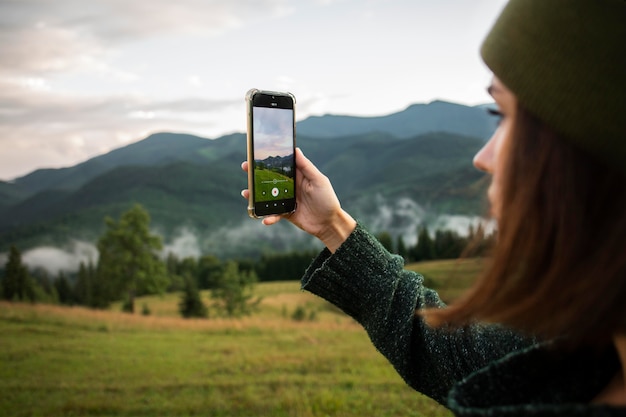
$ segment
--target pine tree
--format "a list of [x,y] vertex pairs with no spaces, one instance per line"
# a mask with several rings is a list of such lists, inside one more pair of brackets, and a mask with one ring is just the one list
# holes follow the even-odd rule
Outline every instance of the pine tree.
[[54,283],[58,297],[60,303],[66,305],[73,305],[75,302],[75,297],[71,286],[68,279],[65,274],[61,271],[58,276]]
[[198,285],[200,289],[211,289],[216,288],[224,269],[221,261],[216,257],[212,255],[203,255],[198,262],[197,269]]
[[418,240],[413,252],[413,260],[418,261],[422,261],[435,259],[435,250],[433,241],[429,234],[427,226],[423,225],[418,228]]
[[387,251],[392,252],[393,252],[393,239],[390,233],[386,232],[381,232],[376,236],[378,240]]
[[22,262],[21,254],[15,246],[11,246],[8,259],[5,268],[4,277],[2,281],[3,290],[2,292],[5,299],[10,301],[15,300],[21,301],[26,300],[35,301],[35,295],[32,281],[25,266]]
[[200,292],[199,292],[194,278],[187,274],[184,277],[184,288],[179,305],[179,310],[182,316],[186,318],[190,318],[194,317],[199,318],[204,318],[208,317],[208,312],[207,308],[201,299]]
[[434,245],[436,254],[438,259],[455,259],[461,256],[463,249],[465,245],[466,239],[460,236],[456,232],[449,230],[437,230],[435,236]]
[[405,259],[405,261],[408,260],[409,254],[403,238],[402,235],[398,235],[397,244],[397,253]]
[[95,267],[91,259],[86,266],[84,262],[80,263],[77,280],[75,284],[73,292],[75,300],[79,305],[94,307],[95,306],[93,294],[93,289],[95,278]]

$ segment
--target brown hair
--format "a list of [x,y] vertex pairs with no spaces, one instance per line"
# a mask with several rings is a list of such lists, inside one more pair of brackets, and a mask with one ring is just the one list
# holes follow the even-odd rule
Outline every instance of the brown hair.
[[620,173],[596,161],[586,153],[574,147],[518,104],[512,136],[503,151],[505,160],[502,182],[502,210],[498,222],[497,241],[485,272],[465,296],[444,309],[433,309],[422,312],[431,325],[447,323],[462,325],[477,320],[503,323],[537,336],[550,338],[564,336],[572,343],[606,344],[615,333],[626,333],[626,178]]

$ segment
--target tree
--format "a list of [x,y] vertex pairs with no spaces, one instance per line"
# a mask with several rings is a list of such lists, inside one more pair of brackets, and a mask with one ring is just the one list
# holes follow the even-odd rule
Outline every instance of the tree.
[[405,259],[405,261],[408,260],[408,250],[404,242],[402,235],[398,235],[397,244],[397,253]]
[[249,315],[260,302],[259,298],[253,299],[253,288],[258,279],[254,271],[241,272],[238,265],[235,261],[229,261],[225,264],[223,272],[217,284],[217,287],[213,289],[211,297],[215,300],[214,306],[228,317],[234,317],[244,315]]
[[393,252],[393,239],[390,233],[386,232],[381,232],[376,236],[378,240],[387,251],[392,252]]
[[292,280],[299,279],[304,273],[311,262],[317,255],[317,251],[294,251],[280,254],[264,254],[257,263],[244,260],[239,260],[239,271],[255,271],[260,281],[273,281]]
[[9,301],[16,300],[22,301],[27,299],[34,303],[35,299],[35,295],[32,281],[28,273],[26,266],[22,263],[21,254],[15,246],[11,246],[8,259],[5,268],[4,277],[2,281],[3,293],[4,298]]
[[430,235],[426,226],[424,224],[418,228],[418,240],[416,245],[412,253],[412,257],[414,261],[422,261],[435,259],[435,249],[433,241]]
[[[42,268],[37,268],[30,271],[31,284],[34,292],[34,299],[38,302],[53,304],[59,304],[59,298],[58,293],[53,281],[50,277],[48,271]],[[59,271],[59,275],[63,275],[63,271]]]
[[61,271],[58,276],[54,283],[55,288],[58,295],[59,303],[66,305],[73,305],[75,301],[75,296],[69,281],[65,274]]
[[493,246],[495,242],[495,233],[487,234],[482,223],[478,223],[475,230],[471,224],[468,231],[467,245],[465,253],[467,257],[476,257],[485,256]]
[[208,312],[207,308],[201,299],[200,293],[194,278],[188,274],[184,274],[184,288],[179,305],[179,311],[184,318],[190,318],[195,317],[200,318],[204,318],[208,317]]
[[[193,277],[195,283],[197,283],[198,269],[198,263],[196,259],[192,257],[187,257],[179,260],[178,258],[174,256],[176,266],[168,265],[168,270],[171,282],[170,287],[175,291],[183,289],[185,285],[185,276]],[[168,257],[168,261],[172,263],[171,257]]]
[[90,260],[87,265],[81,261],[76,282],[74,288],[74,296],[77,303],[81,305],[93,307],[98,304],[94,302],[93,288],[96,280],[96,270],[92,261]]
[[141,205],[137,204],[123,214],[118,222],[108,217],[105,220],[107,229],[98,242],[99,258],[94,289],[94,294],[97,298],[96,307],[107,307],[111,302],[127,296],[126,304],[129,312],[134,312],[134,300],[137,295],[162,293],[167,286],[168,282],[167,273],[165,265],[157,256],[157,251],[162,250],[162,242],[159,236],[151,234],[149,230],[150,216]]
[[449,230],[437,230],[435,234],[434,247],[438,259],[454,259],[460,257],[466,243],[466,239],[460,236],[456,232]]
[[220,259],[212,255],[203,255],[198,261],[197,269],[198,285],[200,289],[212,289],[217,287],[224,268]]

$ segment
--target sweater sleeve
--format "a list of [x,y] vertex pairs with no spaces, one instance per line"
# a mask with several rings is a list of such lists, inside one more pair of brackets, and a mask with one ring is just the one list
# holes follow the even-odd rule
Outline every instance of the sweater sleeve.
[[358,223],[355,230],[338,250],[333,255],[326,249],[312,262],[302,279],[302,288],[319,296],[334,304],[361,324],[367,332],[373,344],[390,362],[401,376],[411,387],[443,404],[453,384],[492,361],[528,345],[532,342],[498,325],[474,325],[459,329],[431,328],[414,312],[423,307],[445,307],[436,292],[423,286],[423,277],[412,271],[405,270],[403,259],[399,256],[391,254]]

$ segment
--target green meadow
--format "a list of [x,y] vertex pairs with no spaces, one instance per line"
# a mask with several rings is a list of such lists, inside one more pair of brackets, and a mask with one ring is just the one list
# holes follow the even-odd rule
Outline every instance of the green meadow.
[[[257,168],[255,171],[255,194],[255,198],[258,202],[275,200],[276,198],[271,196],[271,191],[274,187],[278,187],[281,191],[281,198],[285,198],[284,195],[293,195],[294,179],[285,175],[266,169],[261,169]],[[262,195],[263,191],[265,191],[267,195]],[[285,194],[284,190],[287,190]]]
[[[262,299],[257,313],[241,319],[214,318],[190,320],[180,318],[177,309],[179,294],[141,298],[136,305],[149,307],[151,315],[121,313],[118,306],[106,311],[38,304],[0,303],[0,416],[288,416],[292,417],[327,416],[451,416],[445,408],[409,388],[371,344],[364,330],[351,319],[321,299],[299,289],[299,281],[259,283],[255,291]],[[424,273],[445,298],[452,299],[470,283],[481,263],[470,260],[465,262],[441,261],[408,266]],[[208,293],[202,293],[205,304],[210,302]]]

